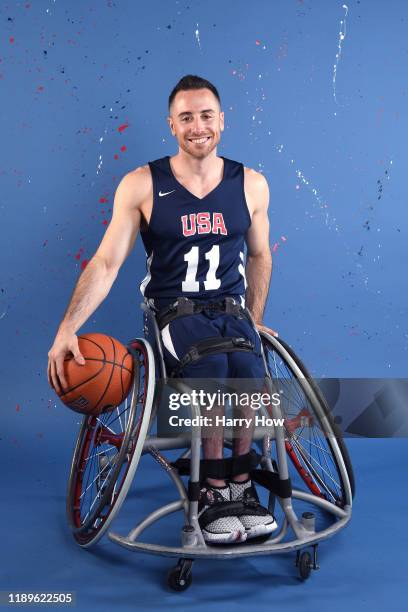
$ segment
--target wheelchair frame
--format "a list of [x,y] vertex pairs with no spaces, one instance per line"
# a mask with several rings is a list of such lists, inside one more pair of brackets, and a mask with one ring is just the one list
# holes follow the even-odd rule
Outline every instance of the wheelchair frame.
[[[125,536],[111,531],[107,534],[110,540],[130,550],[179,558],[178,564],[169,572],[168,583],[171,588],[181,591],[190,586],[192,561],[201,558],[225,559],[245,556],[274,554],[297,550],[296,563],[302,580],[308,578],[312,569],[318,569],[317,556],[317,546],[320,541],[332,536],[346,526],[351,517],[353,492],[344,458],[328,415],[321,413],[319,417],[336,463],[344,490],[345,500],[343,507],[304,490],[293,488],[290,497],[276,497],[282,509],[284,519],[276,535],[261,543],[248,543],[213,546],[204,540],[198,520],[198,501],[190,501],[188,491],[177,471],[163,455],[161,451],[183,449],[182,457],[190,456],[190,480],[195,483],[199,481],[200,467],[201,429],[199,425],[192,427],[191,435],[172,439],[149,436],[149,432],[156,417],[158,407],[154,397],[154,387],[156,379],[156,363],[158,367],[157,377],[163,378],[181,393],[188,393],[192,390],[180,379],[167,379],[159,329],[153,311],[145,302],[140,305],[144,313],[144,339],[137,340],[146,350],[148,369],[148,377],[143,414],[139,423],[137,437],[132,452],[125,486],[122,486],[106,523],[90,543],[81,544],[84,548],[95,543],[108,528],[124,500],[141,456],[149,452],[166,472],[176,488],[179,498],[155,510],[146,517]],[[259,427],[254,430],[253,441],[262,440],[262,455],[261,464],[264,470],[277,474],[280,480],[289,480],[289,472],[284,427],[275,425],[267,435]],[[180,510],[184,512],[184,526],[181,530],[181,546],[167,546],[140,541],[140,537],[146,528],[169,514]],[[278,350],[295,375],[305,394],[316,410],[319,405],[319,399],[296,361],[284,343],[264,332],[260,332],[262,339]],[[313,512],[305,512],[299,517],[292,503],[293,499],[308,502],[331,514],[334,523],[320,531],[316,531]],[[78,452],[79,436],[71,471],[69,489],[72,497],[73,480],[78,469]],[[269,394],[273,393],[272,382],[262,341],[262,349],[266,374],[265,380]],[[191,417],[200,416],[200,406],[191,402]],[[136,375],[130,407],[136,403],[138,395]],[[75,529],[68,495],[68,515],[71,528]],[[274,406],[274,418],[282,418],[280,406]],[[289,530],[293,531],[294,539],[282,542]],[[300,555],[300,550],[309,546],[313,548],[313,558],[306,550]],[[272,441],[276,449],[276,461],[272,455]],[[229,432],[225,429],[227,446],[230,439]],[[270,494],[270,509],[275,497]]]

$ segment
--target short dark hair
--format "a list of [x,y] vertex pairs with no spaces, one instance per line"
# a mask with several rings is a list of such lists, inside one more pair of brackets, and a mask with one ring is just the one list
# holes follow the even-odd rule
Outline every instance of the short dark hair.
[[212,83],[205,79],[199,76],[190,74],[182,77],[173,89],[169,97],[168,103],[168,107],[169,111],[174,99],[176,95],[179,91],[185,91],[189,90],[206,88],[210,90],[214,95],[217,99],[221,107],[221,102],[219,94],[217,89]]

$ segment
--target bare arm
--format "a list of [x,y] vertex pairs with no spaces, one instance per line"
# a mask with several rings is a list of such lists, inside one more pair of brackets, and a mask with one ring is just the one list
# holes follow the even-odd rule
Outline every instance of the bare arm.
[[[272,269],[272,257],[269,242],[269,220],[268,216],[269,192],[267,181],[262,174],[253,171],[248,174],[246,191],[253,204],[252,222],[246,236],[247,248],[246,276],[248,285],[246,292],[246,304],[259,328],[263,328],[263,315],[268,295]],[[264,328],[271,332],[275,333],[272,329]]]
[[63,369],[63,361],[66,354],[71,352],[78,363],[85,363],[80,353],[76,332],[88,319],[107,296],[117,276],[119,269],[133,248],[140,226],[141,217],[140,204],[147,195],[150,184],[145,168],[139,168],[123,177],[116,191],[113,209],[112,219],[96,252],[81,275],[76,285],[67,309],[61,322],[53,345],[48,354],[48,379],[50,384],[56,391],[60,393],[60,380],[64,388],[66,384]]

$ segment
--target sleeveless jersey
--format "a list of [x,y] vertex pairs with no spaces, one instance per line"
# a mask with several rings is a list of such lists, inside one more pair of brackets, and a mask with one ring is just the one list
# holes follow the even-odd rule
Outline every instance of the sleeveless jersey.
[[211,300],[229,295],[240,296],[243,304],[246,285],[244,262],[245,235],[251,222],[244,192],[244,164],[222,157],[224,164],[222,181],[203,198],[198,198],[189,191],[175,178],[170,165],[170,156],[149,162],[153,183],[153,208],[148,228],[140,232],[147,257],[147,273],[139,287],[144,298],[175,298],[181,296],[202,300]]

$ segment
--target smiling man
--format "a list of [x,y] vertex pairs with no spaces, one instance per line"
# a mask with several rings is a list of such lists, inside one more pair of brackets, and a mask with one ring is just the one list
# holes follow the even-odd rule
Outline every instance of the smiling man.
[[[260,379],[265,373],[258,330],[264,329],[262,321],[271,276],[272,260],[269,244],[268,185],[263,175],[217,153],[217,147],[224,129],[224,114],[217,89],[209,81],[194,75],[187,75],[180,80],[170,94],[168,124],[179,148],[176,155],[163,157],[129,172],[121,181],[116,191],[112,219],[99,247],[80,278],[49,354],[48,376],[51,385],[57,390],[66,385],[63,370],[63,357],[70,351],[81,364],[76,332],[107,295],[140,230],[147,257],[147,273],[140,286],[144,299],[156,312],[163,343],[166,366],[170,372],[190,378],[212,379],[235,378]],[[199,506],[199,518],[205,539],[211,543],[237,542],[271,533],[277,526],[274,517],[260,505],[256,491],[249,478],[249,466],[243,462],[246,468],[228,481],[224,478],[209,477],[202,484]],[[193,355],[181,364],[192,345],[217,337],[221,340],[232,337],[245,339],[246,350],[208,354],[196,360]],[[253,425],[242,429],[233,441],[233,454],[237,457],[246,457],[251,448]],[[215,435],[203,440],[204,458],[223,459],[223,436]],[[251,313],[256,329],[246,311]],[[245,244],[248,256],[244,262]]]

